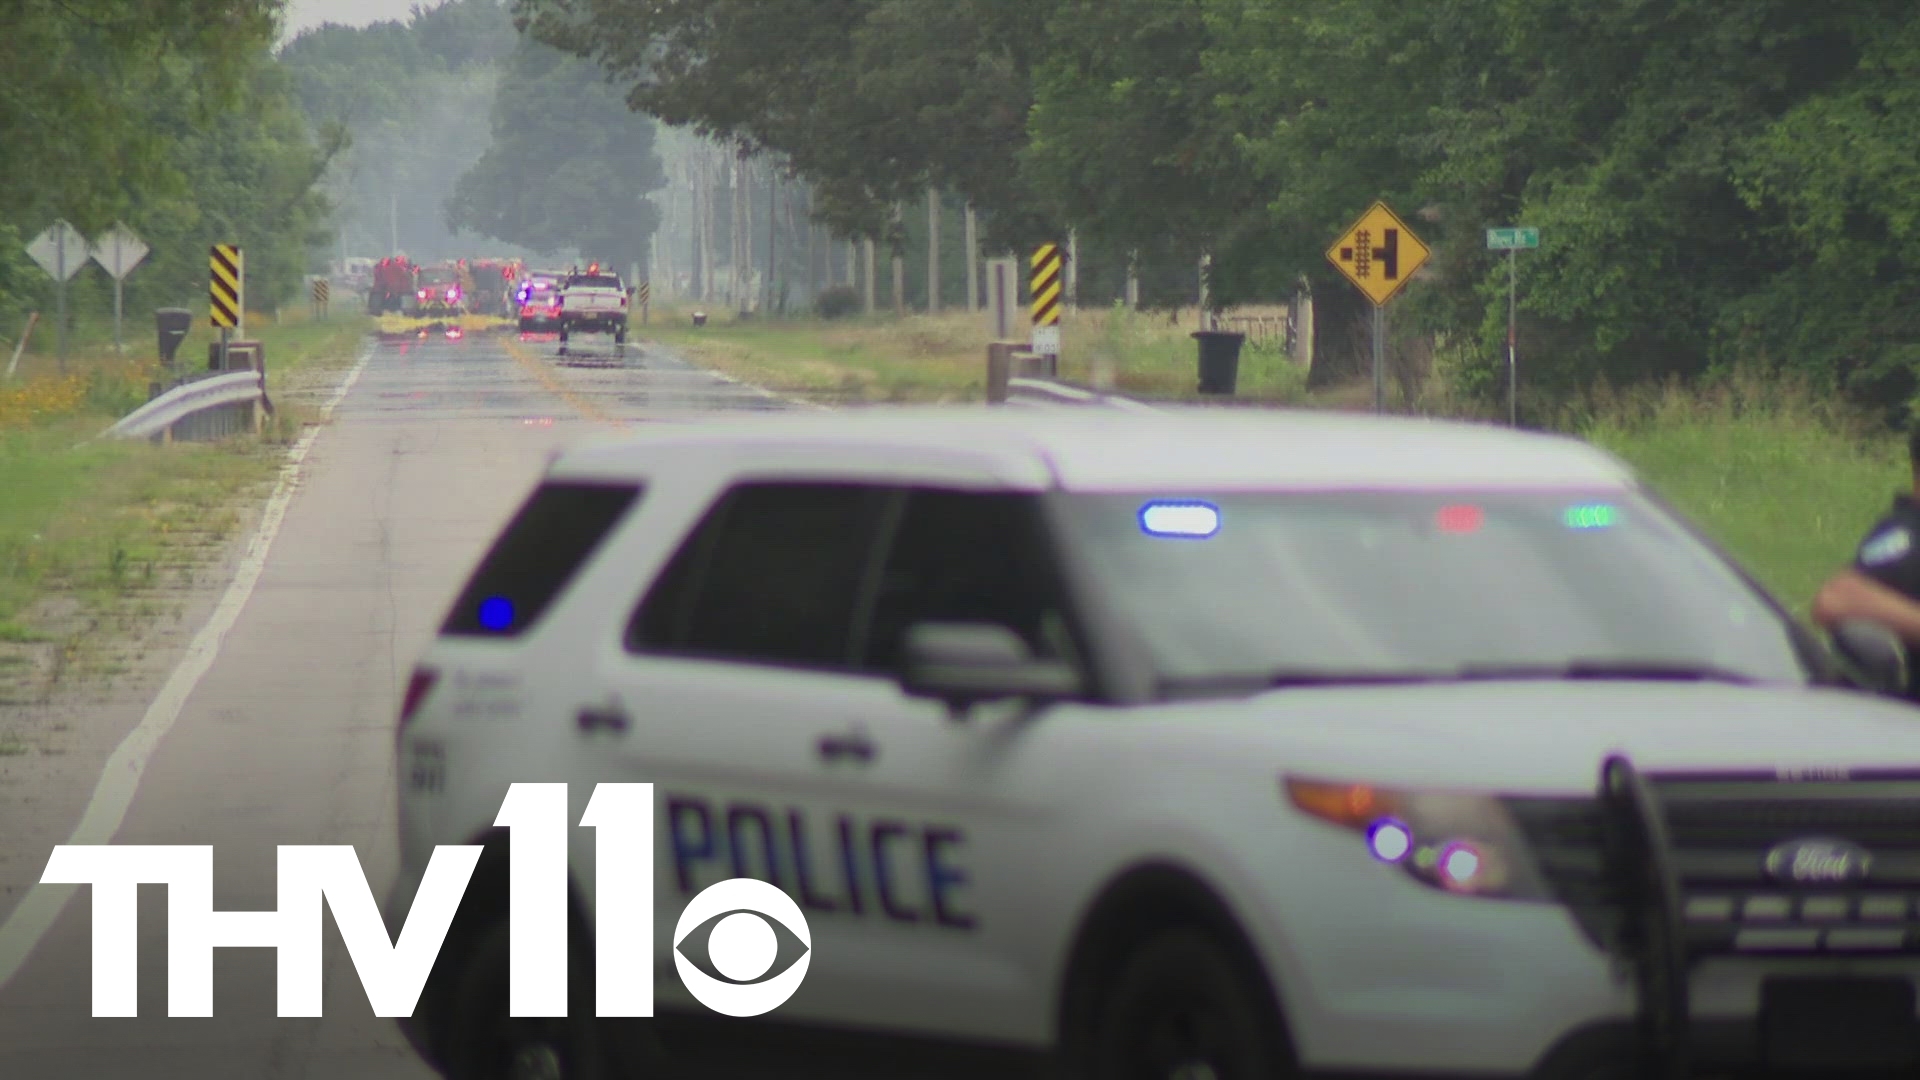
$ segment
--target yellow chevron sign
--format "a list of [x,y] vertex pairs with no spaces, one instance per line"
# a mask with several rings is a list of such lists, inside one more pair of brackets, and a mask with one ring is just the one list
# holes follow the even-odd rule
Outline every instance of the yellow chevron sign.
[[241,249],[237,245],[217,244],[211,248],[210,267],[210,305],[212,324],[217,327],[232,328],[239,326],[239,316],[243,302],[243,257]]
[[1032,322],[1035,328],[1058,326],[1061,316],[1060,307],[1063,262],[1059,245],[1050,243],[1040,246],[1031,258],[1031,312]]

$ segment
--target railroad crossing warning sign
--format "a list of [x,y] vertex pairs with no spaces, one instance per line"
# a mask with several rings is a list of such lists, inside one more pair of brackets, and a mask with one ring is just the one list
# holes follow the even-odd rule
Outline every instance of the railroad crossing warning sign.
[[1327,258],[1377,306],[1384,306],[1430,257],[1430,251],[1383,202],[1377,202],[1327,250]]
[[1031,308],[1032,330],[1031,347],[1034,353],[1058,357],[1060,350],[1060,332],[1063,259],[1059,244],[1047,243],[1037,248],[1031,259]]
[[238,327],[244,297],[243,282],[243,255],[238,245],[216,244],[211,248],[210,267],[210,307],[212,324],[217,327],[228,328]]

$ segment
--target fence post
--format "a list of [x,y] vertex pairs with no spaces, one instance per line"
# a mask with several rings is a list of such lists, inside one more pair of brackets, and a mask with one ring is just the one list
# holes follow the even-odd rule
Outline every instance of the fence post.
[[1022,347],[1019,343],[1005,342],[995,342],[988,345],[986,395],[987,404],[1005,404],[1009,395],[1009,384],[1012,374],[1014,353]]

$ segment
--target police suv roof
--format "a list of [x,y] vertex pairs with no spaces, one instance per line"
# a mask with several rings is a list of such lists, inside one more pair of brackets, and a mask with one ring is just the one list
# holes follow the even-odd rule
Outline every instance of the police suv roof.
[[975,407],[877,407],[838,411],[756,414],[748,418],[647,423],[619,436],[580,444],[557,456],[549,472],[557,479],[639,479],[669,451],[802,467],[801,459],[841,453],[912,469],[909,458],[970,459],[1012,484],[1027,480],[1071,490],[1412,487],[1622,487],[1636,482],[1620,460],[1577,439],[1463,422],[1301,410],[1233,410],[1180,406],[1142,413],[1094,408],[993,408]]

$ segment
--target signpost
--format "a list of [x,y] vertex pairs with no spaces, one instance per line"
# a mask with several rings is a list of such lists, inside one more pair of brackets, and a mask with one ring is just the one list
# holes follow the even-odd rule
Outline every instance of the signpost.
[[1537,249],[1539,245],[1539,234],[1536,228],[1515,227],[1511,228],[1491,228],[1487,230],[1487,245],[1489,250],[1505,250],[1508,254],[1509,276],[1509,324],[1508,328],[1509,400],[1510,426],[1517,426],[1517,351],[1516,346],[1517,282],[1517,251]]
[[314,306],[314,313],[316,318],[325,318],[328,312],[330,300],[330,282],[325,276],[317,276],[312,279],[312,298]]
[[123,224],[117,224],[114,228],[96,240],[92,246],[92,257],[115,281],[115,323],[114,340],[116,352],[122,352],[123,283],[125,278],[149,253],[149,248],[141,239]]
[[33,240],[27,247],[28,254],[57,282],[57,351],[61,374],[65,373],[68,333],[67,302],[67,283],[89,258],[89,245],[83,236],[64,220],[59,220]]
[[1031,310],[1032,326],[1031,347],[1034,354],[1059,358],[1061,347],[1060,330],[1063,259],[1058,245],[1050,243],[1039,246],[1031,258]]
[[641,310],[643,326],[649,324],[650,304],[650,281],[641,281],[638,287],[637,298]]
[[1327,251],[1327,259],[1373,303],[1372,337],[1374,396],[1374,412],[1384,412],[1384,307],[1430,257],[1430,251],[1383,202],[1375,202]]

